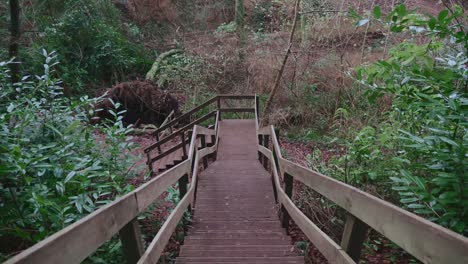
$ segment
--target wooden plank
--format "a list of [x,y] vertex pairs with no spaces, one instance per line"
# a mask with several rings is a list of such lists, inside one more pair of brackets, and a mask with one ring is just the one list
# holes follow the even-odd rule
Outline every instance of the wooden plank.
[[185,174],[189,173],[190,169],[191,160],[188,159],[159,175],[155,178],[139,187],[135,191],[138,203],[138,211],[141,212],[143,211],[152,203],[165,191],[181,178]]
[[178,143],[177,145],[173,146],[169,149],[163,152],[162,154],[158,155],[150,160],[150,164],[152,164],[158,160],[162,159],[162,158],[167,156],[172,153],[185,146],[185,141]]
[[165,137],[161,140],[159,140],[159,136],[157,136],[157,141],[151,145],[144,149],[145,154],[150,152],[156,148],[160,149],[160,146],[168,142],[178,136],[179,136],[185,132],[186,131],[180,130],[177,131]]
[[150,151],[164,143],[168,142],[168,140],[172,139],[179,135],[181,133],[185,132],[185,131],[190,129],[195,125],[207,120],[212,117],[216,115],[217,111],[213,111],[193,121],[176,132],[166,137],[146,148],[145,151],[146,152]]
[[[203,135],[201,137],[201,148],[205,148],[207,147],[206,142],[206,137],[207,136]],[[205,156],[203,159],[203,167],[205,170],[208,166],[208,160]]]
[[358,189],[294,163],[285,159],[281,158],[280,161],[285,172],[293,175],[295,179],[300,181],[334,202],[404,249],[409,253],[425,263],[468,263],[468,238],[451,231],[414,214],[400,208],[390,203],[377,198]]
[[[337,244],[305,215],[297,208],[281,187],[277,169],[272,169],[273,173],[274,181],[278,191],[278,202],[281,203],[288,212],[290,217],[314,245],[324,256],[330,263],[337,263],[341,264],[348,263],[355,263],[339,245]],[[267,150],[268,156],[271,162],[271,167],[276,168],[276,166],[272,151]]]
[[[293,190],[293,178],[291,175],[287,174],[285,174],[284,177],[284,190],[286,195],[291,199]],[[282,216],[282,224],[283,228],[285,228],[287,233],[289,230],[289,223],[290,217],[284,205],[281,206]]]
[[184,197],[177,205],[165,222],[150,244],[145,252],[138,262],[138,264],[152,264],[157,263],[164,249],[177,226],[177,225],[182,218],[186,210],[191,203],[193,198],[194,189],[190,189],[188,193]]
[[347,253],[326,234],[317,226],[305,215],[300,211],[286,195],[283,190],[279,189],[280,190],[278,194],[279,200],[281,203],[289,213],[289,214],[292,219],[314,245],[324,256],[330,263],[355,263]]
[[72,224],[20,253],[3,264],[36,263],[59,264],[66,263],[79,263],[95,251],[101,245],[107,241],[125,225],[137,216],[139,209],[134,191],[101,208],[78,221]]
[[[176,207],[172,212],[148,247],[141,259],[138,262],[138,264],[150,264],[157,263],[160,257],[172,234],[176,228],[178,223],[182,219],[183,215],[190,204],[193,204],[195,194],[196,186],[198,179],[198,171],[196,168],[193,172],[192,181],[189,189],[187,193],[180,201]],[[215,150],[217,146],[214,146],[197,151],[195,149],[191,155],[195,155],[194,160],[195,164],[198,164],[201,159],[208,155],[212,154]],[[199,127],[194,127],[194,135],[192,139],[196,138],[196,132]],[[191,144],[192,147],[196,145]]]
[[269,126],[265,126],[267,127],[259,128],[258,130],[258,134],[261,135],[270,135],[271,133],[271,127]]
[[137,217],[136,217],[122,228],[119,233],[120,239],[122,243],[122,247],[124,255],[127,261],[127,264],[136,264],[144,252],[144,247],[140,228]]
[[223,99],[231,99],[235,100],[246,99],[255,99],[255,95],[241,95],[225,94],[222,94],[217,96],[217,97]]
[[255,108],[222,108],[218,110],[222,113],[230,112],[235,113],[245,112],[252,113],[256,112],[255,111]]
[[348,254],[354,261],[358,262],[360,258],[362,248],[368,232],[369,228],[366,224],[357,218],[350,214],[348,214],[341,242],[341,246]]
[[217,132],[213,129],[206,128],[201,126],[198,126],[198,129],[197,134],[200,135],[215,135],[216,133]]
[[217,96],[212,98],[200,105],[192,109],[173,120],[165,125],[160,127],[153,133],[158,133],[178,123],[179,123],[180,120],[183,120],[189,117],[194,113],[199,111],[200,110],[216,101],[218,98]]

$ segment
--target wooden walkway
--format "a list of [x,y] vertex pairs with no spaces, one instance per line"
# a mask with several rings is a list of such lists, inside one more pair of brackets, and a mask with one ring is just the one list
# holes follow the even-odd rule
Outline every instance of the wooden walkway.
[[220,141],[217,160],[200,174],[194,211],[194,218],[176,263],[285,263],[304,263],[304,258],[297,255],[290,239],[281,225],[277,215],[272,186],[271,177],[258,161],[255,120],[222,120],[220,124]]
[[[11,258],[5,264],[45,263],[50,264],[81,263],[107,241],[118,234],[122,244],[122,250],[128,264],[159,264],[165,248],[186,213],[192,207],[193,219],[176,263],[225,263],[229,264],[252,263],[262,264],[273,263],[304,263],[304,258],[297,255],[286,231],[290,222],[295,224],[330,263],[354,264],[358,263],[369,229],[375,230],[423,263],[468,264],[468,238],[440,226],[358,189],[283,158],[274,126],[258,127],[259,97],[255,95],[217,95],[157,129],[154,134],[156,142],[145,149],[149,173],[155,177],[124,196],[120,197]],[[307,186],[346,211],[346,220],[340,243],[335,242],[298,208],[291,198],[296,184]],[[144,246],[138,218],[170,188],[177,183],[179,187],[179,201],[149,245]],[[223,113],[253,113],[256,120],[221,120]],[[228,100],[252,100],[253,107],[226,107]],[[163,145],[178,139],[180,143],[167,148]],[[214,128],[202,127],[212,118],[214,122]],[[208,166],[207,157],[218,157]],[[162,137],[163,131],[170,129],[171,135]],[[271,170],[272,176],[265,170],[267,166]],[[206,170],[200,172],[201,163]],[[278,209],[282,215],[278,221]]]

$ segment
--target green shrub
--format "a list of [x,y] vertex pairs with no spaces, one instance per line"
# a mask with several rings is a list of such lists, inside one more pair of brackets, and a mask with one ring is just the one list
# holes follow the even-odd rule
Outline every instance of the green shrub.
[[[91,83],[95,85],[114,83],[125,79],[127,75],[142,74],[150,65],[149,56],[142,46],[132,43],[126,36],[120,20],[118,11],[110,1],[96,1],[80,0],[79,3],[66,1],[65,12],[57,18],[53,24],[44,22],[40,37],[34,42],[33,50],[44,48],[48,50],[57,50],[60,62],[57,71],[67,88],[72,92],[80,92]],[[26,62],[32,62],[36,71],[43,64],[39,54],[29,52],[33,57]],[[135,34],[135,25],[128,29],[129,34]]]
[[132,186],[127,183],[127,179],[134,176],[135,172],[127,170],[133,159],[128,153],[133,147],[127,135],[132,129],[122,126],[120,113],[116,113],[114,121],[94,126],[89,125],[88,118],[92,113],[93,105],[100,100],[83,97],[78,100],[72,100],[63,96],[60,81],[52,77],[56,66],[57,55],[53,53],[47,54],[44,50],[43,74],[35,76],[25,76],[20,84],[14,87],[10,85],[6,62],[0,63],[0,230],[0,241],[10,241],[8,247],[2,246],[2,254],[16,252],[41,240],[113,200],[117,196],[132,190]]
[[[376,21],[390,26],[391,31],[396,32],[406,31],[415,34],[425,34],[430,40],[425,44],[403,42],[392,49],[388,59],[357,69],[357,79],[366,87],[369,98],[374,103],[376,98],[386,95],[392,97],[392,108],[386,115],[386,120],[376,128],[365,128],[358,133],[356,139],[348,144],[348,152],[344,160],[353,162],[352,173],[359,174],[387,176],[400,197],[400,202],[409,209],[459,233],[468,234],[468,177],[464,174],[468,170],[467,153],[468,144],[467,128],[468,100],[466,92],[468,80],[467,58],[468,37],[457,21],[464,15],[460,8],[455,7],[453,13],[443,9],[437,17],[425,17],[407,11],[405,5],[400,5],[384,19],[378,6],[374,11]],[[375,20],[361,19],[359,25],[363,25]]]

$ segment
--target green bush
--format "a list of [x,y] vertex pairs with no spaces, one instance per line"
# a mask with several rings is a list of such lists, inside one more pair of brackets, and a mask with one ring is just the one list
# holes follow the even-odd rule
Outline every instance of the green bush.
[[93,105],[100,100],[83,97],[78,100],[72,100],[63,96],[60,81],[52,77],[57,63],[57,56],[54,52],[49,54],[44,51],[43,74],[35,76],[25,76],[20,84],[11,87],[5,61],[0,64],[0,223],[0,241],[9,241],[8,247],[2,244],[0,253],[5,254],[16,252],[41,240],[113,200],[117,196],[130,191],[133,187],[127,183],[127,179],[134,176],[135,172],[127,170],[134,159],[128,154],[133,147],[127,134],[132,130],[123,126],[121,120],[121,113],[115,113],[115,120],[101,125],[90,126],[88,117],[92,115]]
[[392,100],[391,110],[386,113],[386,120],[375,128],[367,127],[357,133],[356,139],[348,143],[348,152],[341,164],[347,162],[353,175],[369,176],[370,179],[383,181],[390,179],[394,190],[398,193],[401,203],[409,209],[457,232],[468,235],[468,177],[465,173],[468,169],[467,155],[468,141],[467,129],[468,99],[466,94],[468,82],[467,56],[468,38],[459,22],[464,13],[457,6],[452,13],[444,9],[437,17],[425,17],[407,11],[405,5],[400,5],[386,17],[382,16],[380,8],[374,10],[375,20],[360,19],[358,25],[374,22],[379,22],[389,26],[392,32],[408,32],[412,34],[425,34],[429,41],[425,44],[404,42],[393,48],[389,54],[389,58],[358,69],[356,73],[361,84],[367,88],[367,94],[372,102],[384,95],[389,96]]
[[[72,92],[81,92],[88,84],[101,85],[121,81],[129,75],[142,74],[149,68],[151,62],[148,55],[143,46],[132,43],[126,35],[119,19],[119,13],[111,1],[97,1],[81,0],[77,3],[66,1],[64,13],[57,17],[54,24],[45,22],[40,30],[42,34],[34,43],[32,50],[44,49],[58,51],[60,63],[57,69],[58,74],[64,82],[64,86]],[[40,55],[30,51],[32,58],[26,61],[32,63],[36,71],[43,64]],[[134,25],[132,29],[128,27],[129,34],[135,34]]]

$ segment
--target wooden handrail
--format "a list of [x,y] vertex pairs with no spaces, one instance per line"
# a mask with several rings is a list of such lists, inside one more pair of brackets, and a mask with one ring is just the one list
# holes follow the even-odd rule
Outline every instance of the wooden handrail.
[[[173,136],[179,135],[193,126],[194,127],[188,151],[188,158],[184,161],[147,182],[133,191],[121,197],[36,244],[5,262],[5,264],[32,263],[79,263],[94,252],[97,248],[120,232],[124,249],[129,250],[133,253],[128,263],[135,263],[135,259],[140,263],[155,263],[159,258],[173,231],[187,209],[194,203],[199,163],[208,156],[217,152],[219,141],[219,129],[220,111],[216,110],[192,122],[181,129],[182,132],[176,132],[163,140],[170,140]],[[145,210],[165,191],[178,181],[182,198],[151,243],[146,252],[142,252],[141,234],[137,220],[137,216]],[[198,150],[197,137],[215,137],[212,146]],[[215,131],[196,125],[216,115]],[[241,98],[250,100],[249,96],[241,96],[225,95],[211,99],[211,103],[221,98],[230,99]],[[183,183],[187,183],[188,175],[192,175],[189,189],[185,193]],[[161,131],[168,128],[175,123],[173,119],[160,129]]]
[[[268,158],[273,172],[274,184],[278,192],[278,201],[285,209],[287,213],[312,242],[327,259],[331,263],[354,263],[358,261],[363,234],[368,226],[377,231],[398,245],[416,258],[425,263],[468,263],[468,238],[454,232],[378,198],[349,185],[287,160],[282,157],[278,140],[273,126],[257,129],[257,134],[260,138],[264,136],[270,136],[273,143],[272,150],[259,144],[258,151]],[[323,232],[299,210],[281,187],[280,182],[280,177],[286,178],[286,176],[290,176],[308,186],[346,210],[349,214],[346,225],[341,246],[337,245],[330,237]],[[274,156],[278,161],[277,165]]]
[[[138,263],[156,263],[169,239],[176,225],[181,219],[184,212],[193,201],[195,184],[196,186],[198,165],[194,166],[191,164],[198,164],[200,159],[215,152],[217,148],[217,143],[211,147],[198,151],[196,138],[201,135],[206,136],[217,135],[216,131],[211,131],[195,126],[191,140],[188,159],[158,176],[131,192],[117,199],[113,202],[99,209],[20,253],[3,264],[34,263],[79,263],[94,252],[99,246],[110,239],[126,225],[130,223],[151,204],[165,191],[186,175],[193,175],[189,191],[183,196],[173,212],[158,233]],[[142,239],[139,235],[131,234],[136,236],[138,240]]]
[[193,121],[187,125],[177,131],[166,137],[157,142],[156,142],[145,149],[144,152],[147,153],[166,143],[175,138],[180,136],[181,134],[190,129],[195,125],[200,124],[200,123],[205,121],[212,117],[216,116],[217,111],[213,111]]

